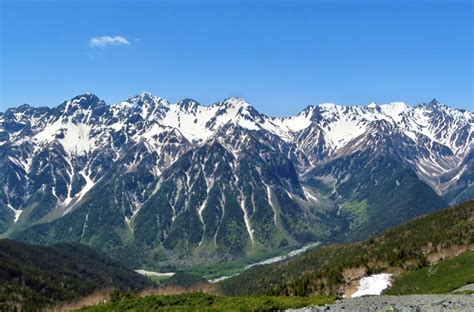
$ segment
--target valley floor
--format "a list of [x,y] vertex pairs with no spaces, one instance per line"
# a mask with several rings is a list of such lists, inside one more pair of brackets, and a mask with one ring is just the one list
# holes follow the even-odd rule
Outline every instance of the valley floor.
[[345,299],[339,300],[332,304],[321,306],[308,307],[299,309],[287,310],[294,312],[308,312],[331,311],[337,312],[342,311],[401,311],[405,312],[424,311],[474,311],[474,295],[460,295],[444,294],[442,295],[426,295],[382,296],[368,296],[349,299]]

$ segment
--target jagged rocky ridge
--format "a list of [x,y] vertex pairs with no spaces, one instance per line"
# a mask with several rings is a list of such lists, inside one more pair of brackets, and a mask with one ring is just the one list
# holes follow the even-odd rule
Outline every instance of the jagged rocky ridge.
[[414,107],[399,102],[385,105],[349,106],[325,104],[308,107],[296,116],[285,118],[273,118],[260,113],[242,99],[230,98],[208,107],[188,98],[174,104],[146,92],[110,107],[93,94],[80,95],[54,108],[35,108],[25,105],[0,113],[0,231],[6,236],[37,243],[77,241],[94,246],[113,254],[153,255],[154,262],[180,258],[201,259],[233,257],[297,245],[319,240],[344,240],[361,238],[425,213],[474,197],[472,157],[474,113],[453,109],[434,100]]

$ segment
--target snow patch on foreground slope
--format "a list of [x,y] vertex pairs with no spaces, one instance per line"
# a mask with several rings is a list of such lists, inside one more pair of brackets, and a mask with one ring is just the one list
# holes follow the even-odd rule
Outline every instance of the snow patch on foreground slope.
[[391,285],[391,278],[392,274],[384,273],[380,274],[377,274],[364,277],[359,281],[359,286],[357,290],[351,297],[352,298],[360,297],[366,295],[380,295],[382,292],[384,290]]

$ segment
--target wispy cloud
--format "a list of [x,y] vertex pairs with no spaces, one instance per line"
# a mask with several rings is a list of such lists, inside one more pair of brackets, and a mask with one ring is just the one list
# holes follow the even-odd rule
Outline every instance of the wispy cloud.
[[90,39],[89,45],[94,48],[97,47],[105,47],[111,45],[130,45],[130,43],[125,37],[121,36],[98,36]]

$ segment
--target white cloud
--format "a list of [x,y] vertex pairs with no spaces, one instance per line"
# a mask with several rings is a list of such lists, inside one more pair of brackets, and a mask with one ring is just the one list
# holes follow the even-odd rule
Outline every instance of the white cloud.
[[121,36],[113,36],[115,37],[109,36],[97,36],[99,37],[95,37],[91,38],[89,43],[91,47],[105,47],[109,45],[130,45],[130,43],[125,37]]

